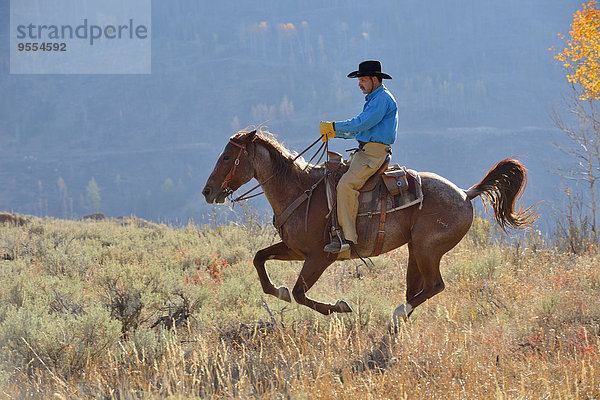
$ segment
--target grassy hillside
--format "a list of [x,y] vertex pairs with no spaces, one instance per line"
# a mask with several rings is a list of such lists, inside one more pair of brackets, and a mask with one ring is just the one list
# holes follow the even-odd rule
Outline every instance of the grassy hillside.
[[[537,232],[513,247],[494,242],[486,221],[479,219],[464,241],[443,259],[442,271],[447,289],[417,309],[396,335],[387,334],[388,317],[404,297],[407,250],[403,248],[374,259],[369,268],[354,262],[335,262],[309,294],[326,302],[345,297],[355,310],[351,315],[324,317],[308,309],[263,295],[251,260],[256,251],[278,239],[271,226],[250,220],[247,224],[212,227],[190,224],[181,230],[131,219],[86,221],[29,218],[0,226],[0,398],[83,398],[130,399],[153,398],[312,398],[600,398],[600,309],[597,304],[600,287],[600,255],[592,253],[575,256],[548,247]],[[266,264],[274,283],[292,286],[302,264],[272,261]]]

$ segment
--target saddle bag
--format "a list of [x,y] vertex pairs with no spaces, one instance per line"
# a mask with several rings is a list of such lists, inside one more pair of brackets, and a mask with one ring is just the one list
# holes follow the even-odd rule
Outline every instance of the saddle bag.
[[388,171],[386,171],[382,174],[382,178],[385,185],[390,194],[394,196],[399,195],[403,191],[408,190],[408,181],[406,175],[406,171],[405,167],[400,167],[400,169]]

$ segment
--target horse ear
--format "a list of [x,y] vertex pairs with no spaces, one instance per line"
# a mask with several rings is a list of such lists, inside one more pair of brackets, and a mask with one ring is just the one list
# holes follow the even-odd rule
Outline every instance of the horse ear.
[[248,133],[247,137],[247,141],[250,142],[254,141],[254,140],[256,136],[257,130],[255,129]]

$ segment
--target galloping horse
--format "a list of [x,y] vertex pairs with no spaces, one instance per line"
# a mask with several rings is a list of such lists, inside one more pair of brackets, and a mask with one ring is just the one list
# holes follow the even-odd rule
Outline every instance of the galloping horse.
[[[289,288],[274,286],[265,269],[265,260],[303,260],[304,264],[292,292],[295,301],[326,315],[336,312],[352,312],[350,306],[342,299],[332,305],[314,301],[305,295],[328,267],[337,259],[339,255],[324,252],[323,247],[328,241],[328,221],[325,216],[329,213],[324,184],[320,182],[325,173],[325,167],[307,164],[298,160],[273,137],[255,131],[233,134],[220,156],[203,190],[207,203],[223,203],[228,195],[253,178],[259,182],[276,216],[281,215],[289,205],[310,189],[312,194],[311,201],[304,201],[289,217],[279,231],[282,241],[258,251],[253,261],[264,292],[291,303]],[[427,172],[421,173],[424,198],[421,207],[417,205],[389,213],[387,217],[383,253],[408,243],[409,254],[407,272],[406,303],[395,308],[393,320],[406,319],[417,306],[444,290],[444,283],[439,268],[441,257],[460,242],[471,226],[473,219],[472,199],[480,195],[491,205],[497,221],[502,229],[508,227],[519,228],[530,224],[536,219],[532,208],[515,210],[514,206],[526,184],[526,170],[519,161],[507,159],[496,164],[480,182],[465,191],[439,175]],[[363,257],[372,255],[377,233],[372,231],[366,239],[366,217],[357,217],[357,231],[360,239],[354,250]]]

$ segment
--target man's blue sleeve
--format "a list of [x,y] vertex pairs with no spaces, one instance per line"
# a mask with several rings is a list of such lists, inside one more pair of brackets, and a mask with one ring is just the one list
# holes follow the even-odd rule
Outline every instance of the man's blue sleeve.
[[381,121],[385,115],[387,108],[387,104],[384,96],[377,96],[368,103],[362,113],[354,118],[345,121],[335,122],[336,138],[354,138],[357,133],[370,129]]

